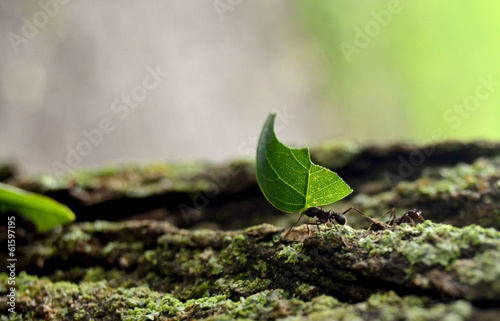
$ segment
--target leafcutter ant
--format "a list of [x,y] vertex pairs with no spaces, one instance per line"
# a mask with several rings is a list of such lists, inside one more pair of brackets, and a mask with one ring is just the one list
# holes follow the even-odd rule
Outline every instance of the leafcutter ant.
[[[325,232],[326,230],[327,222],[331,222],[339,234],[345,246],[349,248],[336,224],[345,225],[347,221],[345,214],[353,209],[364,216],[367,216],[355,208],[351,207],[342,213],[338,213],[332,210],[330,211],[326,211],[319,207],[312,207],[303,212],[303,214],[311,218],[317,218],[315,222],[311,223],[307,222],[306,224],[309,236],[311,232],[308,225],[316,225],[319,232],[320,230],[319,224],[325,224]],[[296,224],[298,224],[302,216],[301,214],[298,220],[287,232],[285,235],[286,237]]]
[[[404,223],[407,223],[415,227],[417,221],[425,221],[422,215],[421,211],[414,209],[408,211],[399,218],[396,218],[395,208],[392,208],[381,216],[378,220],[372,218],[358,211],[356,211],[373,222],[368,229],[373,231],[386,230],[388,227],[400,225]],[[389,221],[384,223],[379,221],[381,219],[389,213],[391,213]]]
[[[316,225],[319,232],[320,230],[319,224],[325,224],[325,231],[328,222],[331,222],[339,234],[344,245],[349,248],[336,224],[345,225],[347,221],[345,214],[352,210],[369,219],[372,223],[368,229],[374,231],[385,230],[392,226],[396,226],[405,223],[415,226],[417,221],[426,221],[421,214],[422,212],[415,209],[408,211],[399,218],[396,218],[395,208],[393,208],[382,215],[379,220],[371,218],[359,210],[352,207],[341,213],[336,212],[332,210],[330,211],[326,211],[319,207],[311,207],[302,213],[310,218],[317,218],[314,223],[307,222],[306,224],[309,236],[311,232],[308,225]],[[378,221],[389,213],[391,213],[389,221],[385,222]],[[297,225],[303,215],[300,215],[298,221],[289,229],[285,235],[285,237],[289,234],[293,227]]]
[[389,226],[393,226],[400,225],[404,223],[407,223],[413,226],[417,225],[416,224],[416,221],[425,221],[425,220],[421,214],[422,214],[422,212],[418,210],[414,209],[408,211],[404,214],[398,219],[396,219],[396,217],[395,208],[392,208],[392,209],[385,213],[382,217],[391,212],[390,219],[386,224]]

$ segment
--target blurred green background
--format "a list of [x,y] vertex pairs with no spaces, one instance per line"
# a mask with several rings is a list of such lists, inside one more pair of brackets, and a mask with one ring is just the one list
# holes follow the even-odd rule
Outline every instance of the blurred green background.
[[[500,93],[498,2],[441,1],[437,6],[434,1],[193,1],[189,2],[161,1],[137,2],[105,1],[68,2],[53,0],[36,2],[0,2],[0,22],[4,35],[0,41],[0,160],[12,160],[33,171],[54,171],[56,162],[70,169],[85,166],[98,166],[111,162],[145,161],[163,159],[169,161],[206,160],[220,162],[235,158],[254,157],[257,137],[268,114],[275,111],[284,116],[279,138],[290,145],[312,146],[331,139],[365,144],[374,143],[409,142],[428,143],[449,139],[499,139]],[[127,114],[115,113],[111,104],[139,86],[152,67],[169,75]],[[108,119],[114,128],[95,144],[88,145],[87,133],[97,128],[103,119]],[[29,24],[35,25],[36,33],[25,35]],[[80,155],[68,162],[71,149]],[[15,43],[13,35],[25,40]]]
[[437,137],[452,139],[500,139],[500,63],[500,51],[498,14],[500,3],[492,1],[478,3],[461,1],[441,1],[437,7],[435,1],[308,1],[301,4],[305,27],[318,51],[323,55],[324,65],[322,80],[323,93],[339,101],[339,106],[350,116],[346,118],[350,129],[362,132],[364,136],[378,140],[402,140],[435,141]]

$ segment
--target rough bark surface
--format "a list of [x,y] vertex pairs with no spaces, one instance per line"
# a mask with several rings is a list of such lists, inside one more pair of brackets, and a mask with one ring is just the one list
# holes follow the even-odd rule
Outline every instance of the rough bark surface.
[[[428,146],[401,145],[388,147],[324,146],[312,151],[313,161],[332,168],[354,188],[356,194],[334,208],[356,207],[375,218],[394,206],[399,216],[407,209],[419,208],[427,220],[415,226],[404,224],[376,232],[365,230],[370,221],[357,214],[349,214],[349,226],[338,226],[346,245],[335,228],[312,227],[310,236],[305,225],[296,227],[288,234],[283,226],[290,227],[298,217],[274,211],[259,193],[251,163],[238,162],[226,167],[209,165],[166,165],[134,166],[76,173],[62,179],[45,175],[34,177],[10,176],[10,183],[57,198],[74,208],[80,221],[42,235],[35,235],[30,225],[19,216],[16,271],[17,315],[7,314],[8,273],[0,273],[0,313],[8,320],[73,320],[189,320],[193,319],[226,320],[243,319],[276,320],[291,318],[295,320],[349,320],[353,319],[380,320],[420,319],[431,320],[498,320],[500,316],[500,185],[500,145],[488,143],[450,143]],[[1,248],[0,259],[6,262],[7,251]]]

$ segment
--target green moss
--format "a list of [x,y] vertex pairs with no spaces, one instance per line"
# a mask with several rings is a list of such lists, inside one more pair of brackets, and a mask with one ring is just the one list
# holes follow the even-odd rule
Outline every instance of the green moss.
[[237,263],[239,266],[243,266],[246,264],[247,260],[246,247],[249,245],[244,241],[246,240],[245,236],[241,234],[235,237],[227,237],[224,239],[226,242],[230,242],[220,253],[220,258],[223,265],[227,266],[231,266]]
[[414,227],[406,224],[396,227],[393,231],[387,230],[379,232],[362,239],[358,243],[360,247],[369,252],[369,256],[378,256],[395,251],[402,254],[408,260],[411,265],[422,264],[429,266],[440,265],[446,267],[456,260],[461,257],[463,250],[468,249],[472,246],[477,246],[486,244],[491,245],[500,245],[495,239],[500,237],[500,233],[492,229],[485,229],[478,226],[469,226],[462,229],[443,224],[436,224],[429,221]]
[[179,250],[176,254],[176,258],[181,270],[187,271],[187,274],[194,275],[200,274],[205,268],[205,266],[199,258],[201,251],[197,251],[189,249],[184,248]]
[[434,245],[423,243],[409,242],[404,245],[403,254],[407,258],[411,265],[419,264],[423,264],[428,266],[439,265],[446,267],[460,256],[460,249],[458,245],[446,242]]
[[[339,233],[335,227],[333,226],[329,226],[326,231],[327,232],[320,231],[318,232],[320,236],[329,241],[337,242],[342,243]],[[337,227],[342,235],[345,239],[353,239],[357,237],[357,236],[354,230],[350,227],[345,225],[343,226],[337,224]]]
[[283,291],[279,290],[272,291],[265,291],[250,296],[246,298],[241,298],[239,304],[232,304],[232,315],[236,318],[241,318],[256,319],[270,314],[274,309],[276,303],[280,302],[283,298]]
[[[417,289],[477,301],[492,302],[500,297],[500,234],[497,230],[471,226],[460,228],[428,221],[416,226],[402,225],[383,232],[368,232],[344,226],[337,226],[351,247],[347,249],[342,245],[339,233],[331,226],[303,242],[282,239],[280,230],[270,225],[253,226],[243,231],[228,232],[203,230],[189,231],[175,228],[165,223],[113,222],[78,223],[46,234],[26,247],[19,248],[27,267],[39,267],[47,270],[50,278],[27,275],[20,267],[17,281],[19,319],[59,320],[72,318],[83,320],[117,319],[132,320],[234,320],[238,319],[323,320],[452,320],[482,319],[481,310],[462,300],[446,303],[424,296],[408,295],[401,297],[394,293],[364,286],[373,280],[382,286],[396,284],[409,292]],[[373,193],[360,193],[355,199],[376,218],[389,205],[398,207],[398,213],[404,209],[422,206],[440,222],[456,214],[464,225],[472,222],[491,226],[493,222],[500,222],[499,158],[478,160],[472,165],[462,164],[447,168],[423,168],[423,174],[414,180],[399,183],[395,189],[388,191],[387,186],[377,181],[359,188]],[[188,195],[209,189],[220,167],[202,164],[183,166],[158,165],[107,168],[99,171],[81,171],[59,181],[47,176],[38,180],[45,190],[71,189],[78,195],[99,195],[99,201],[131,196],[144,197],[180,191]],[[328,167],[348,166],[353,157],[361,157],[357,148],[340,147],[335,152],[318,157],[332,161]],[[362,302],[346,303],[323,293],[333,294],[344,300],[371,290],[378,292]],[[6,273],[0,273],[0,292],[5,293]],[[66,267],[75,262],[74,268],[53,272],[52,267]],[[0,300],[0,310],[5,312],[5,300]],[[131,263],[129,267],[121,264],[120,257]],[[247,180],[252,184],[252,175]]]
[[[159,306],[161,308],[160,312],[169,315],[175,316],[176,314],[184,312],[185,308],[184,309],[184,304],[179,300],[171,295],[167,293],[160,299]],[[148,306],[149,308],[153,308],[156,306],[150,306],[154,303],[152,301]]]
[[285,258],[285,263],[290,263],[294,264],[303,261],[310,261],[310,256],[305,254],[303,248],[303,242],[296,242],[289,245],[285,244],[280,244],[279,251],[275,254],[279,258]]
[[153,311],[153,312],[149,309],[144,309],[135,307],[132,311],[128,311],[128,313],[122,316],[122,320],[127,321],[138,321],[149,320],[153,321],[158,319],[160,312]]
[[[413,180],[403,180],[398,183],[390,190],[374,193],[360,194],[355,197],[352,205],[365,211],[366,214],[376,217],[389,209],[389,205],[398,208],[398,212],[417,207],[424,211],[425,218],[439,222],[449,223],[456,226],[464,226],[472,224],[479,224],[485,227],[495,227],[500,230],[500,217],[494,213],[499,210],[500,190],[497,183],[500,177],[498,170],[500,166],[500,157],[478,159],[472,164],[459,164],[454,166],[438,167],[423,167],[419,177]],[[351,221],[357,227],[366,227],[360,217]],[[373,184],[380,187],[381,182],[368,182],[369,185]]]
[[146,197],[172,191],[181,192],[209,192],[213,190],[213,182],[220,177],[230,177],[234,172],[244,170],[251,171],[253,164],[241,161],[228,166],[219,166],[207,163],[198,162],[178,164],[154,163],[142,165],[132,164],[104,166],[98,169],[89,169],[73,171],[61,178],[48,174],[37,175],[23,179],[23,183],[36,187],[38,193],[45,193],[57,190],[70,189],[84,191],[102,191],[103,198],[131,197],[135,198]]
[[329,296],[325,295],[321,295],[314,298],[309,302],[305,303],[303,309],[304,313],[314,318],[315,317],[317,318],[324,313],[332,310],[347,305],[344,303],[340,303],[336,298]]
[[207,297],[196,299],[187,300],[184,305],[186,311],[191,310],[205,309],[209,309],[213,307],[215,305],[221,302],[223,302],[227,300],[226,296],[222,295],[216,295],[218,296]]
[[302,298],[306,298],[313,297],[317,292],[317,287],[313,285],[306,283],[301,283],[297,288],[294,294],[296,296]]
[[[241,234],[234,237],[232,240],[235,245],[240,246],[240,247],[245,245],[245,241],[246,239],[245,235]],[[253,230],[250,228],[245,231]]]
[[306,304],[305,311],[308,311],[308,320],[325,320],[329,319],[342,320],[440,320],[444,319],[449,320],[468,320],[471,315],[472,308],[470,304],[463,301],[458,301],[448,305],[436,303],[432,302],[430,299],[413,296],[399,297],[393,292],[382,293],[374,294],[366,301],[350,305],[338,302],[328,297],[322,296],[318,297]]
[[[500,253],[497,248],[496,250],[488,250],[482,253],[476,254],[473,259],[466,259],[455,262],[454,266],[457,272],[459,280],[463,283],[471,286],[471,290],[466,293],[466,298],[470,299],[478,296],[488,300],[497,300],[500,296]],[[488,291],[484,291],[484,289],[488,289]]]
[[105,255],[115,254],[119,253],[121,254],[126,253],[130,251],[135,251],[141,254],[144,244],[141,242],[124,243],[120,242],[108,242],[104,248],[102,250],[102,254]]
[[[56,320],[68,316],[81,320],[104,319],[102,318],[129,320],[160,320],[164,318],[210,320],[275,319],[285,318],[303,320],[364,320],[368,319],[395,320],[467,320],[471,318],[473,309],[469,302],[455,301],[448,304],[437,303],[427,297],[408,296],[400,297],[393,292],[379,293],[370,296],[368,300],[353,304],[342,303],[330,296],[322,295],[305,302],[295,298],[288,297],[285,291],[279,289],[265,290],[271,284],[258,280],[249,283],[242,280],[236,286],[242,289],[250,287],[260,288],[258,293],[232,300],[224,295],[218,295],[182,301],[168,293],[162,294],[145,287],[123,288],[110,288],[107,282],[83,282],[78,285],[65,282],[52,282],[45,278],[38,278],[20,272],[19,281],[25,284],[25,289],[20,291],[18,305],[23,312],[22,319],[31,320],[32,310],[45,311],[45,317]],[[6,273],[0,274],[0,280],[6,280]],[[303,286],[299,290],[309,292],[310,288]]]
[[262,261],[258,261],[255,265],[254,263],[253,267],[256,271],[260,271],[261,273],[261,277],[265,277],[267,275],[267,271],[268,271],[266,262],[264,260],[260,260]]
[[[58,231],[53,238],[62,251],[68,251],[63,247],[77,245],[83,249],[82,239],[94,247],[94,258],[113,258],[114,254],[122,256],[128,251],[134,252],[139,268],[121,270],[117,267],[107,270],[102,267],[82,268],[55,273],[50,279],[20,274],[21,294],[28,300],[35,300],[36,305],[54,307],[54,316],[75,315],[84,320],[111,313],[129,320],[154,318],[203,319],[219,313],[222,318],[250,318],[259,313],[268,317],[287,316],[327,319],[335,316],[339,319],[389,318],[393,312],[396,319],[424,319],[437,316],[462,318],[469,306],[464,302],[453,312],[450,304],[436,304],[425,298],[408,296],[404,298],[383,292],[355,305],[323,298],[323,305],[330,304],[330,309],[312,306],[309,314],[304,312],[309,300],[322,293],[349,295],[337,291],[337,280],[342,280],[340,288],[352,281],[353,292],[364,286],[363,277],[426,289],[447,292],[447,286],[454,286],[458,296],[473,300],[491,300],[500,297],[500,274],[496,264],[499,260],[500,232],[475,226],[460,228],[428,221],[415,227],[405,224],[386,231],[370,232],[339,225],[340,232],[352,247],[348,249],[341,245],[338,231],[332,227],[302,242],[287,242],[278,238],[280,230],[267,225],[236,232],[215,232],[175,230],[157,234],[162,241],[157,247],[142,253],[143,244],[133,237],[128,237],[134,226],[141,231],[143,227],[139,224],[117,223],[125,229],[124,236],[100,223],[94,228],[91,223],[79,224],[67,229],[71,235],[65,238]],[[96,246],[95,240],[105,240],[90,232],[98,229],[115,237]],[[78,283],[53,282],[61,275],[67,279],[82,280]],[[161,300],[172,302],[168,308],[162,305]],[[410,266],[405,276],[400,267]],[[282,276],[285,268],[291,277]],[[442,281],[435,276],[451,277]],[[36,299],[28,299],[30,294]],[[47,301],[49,296],[54,302]]]
[[409,196],[416,191],[422,196],[428,199],[435,200],[444,200],[459,197],[463,199],[477,200],[480,196],[480,193],[488,187],[490,183],[488,182],[489,178],[498,174],[498,165],[500,158],[490,159],[478,159],[472,164],[458,164],[456,167],[442,168],[428,177],[422,177],[413,182],[400,182],[396,188],[401,196]]
[[92,247],[89,246],[88,243],[92,236],[89,234],[84,232],[82,229],[75,225],[70,225],[68,230],[62,235],[61,242],[64,242],[66,247],[70,251],[74,251],[77,244],[83,244],[84,248],[83,252],[88,253],[92,252]]
[[264,290],[269,288],[272,284],[272,280],[263,278],[259,278],[249,279],[246,274],[242,274],[233,278],[221,278],[217,279],[214,283],[215,287],[211,287],[218,293],[221,293],[228,296],[247,296]]
[[[43,280],[46,282],[50,282],[49,278],[44,277],[40,277],[33,275],[28,275],[25,271],[21,271],[18,276],[16,284],[17,291],[22,292],[29,291],[30,287],[31,288]],[[6,291],[7,282],[8,278],[6,273],[0,273],[0,287],[5,285],[5,288],[0,288],[1,292],[5,293]]]
[[158,263],[157,251],[155,250],[148,250],[143,253],[143,259],[147,262],[149,262],[152,266],[156,266]]
[[368,251],[370,257],[375,256],[381,256],[387,253],[395,251],[400,242],[400,238],[397,234],[390,230],[386,230],[384,231],[375,233],[359,240],[358,245],[364,250]]
[[405,244],[402,244],[403,251],[401,253],[409,260],[411,264],[422,263],[429,266],[436,265],[448,266],[452,262],[460,258],[463,250],[469,249],[473,246],[486,245],[484,244],[500,246],[500,233],[492,229],[487,229],[477,226],[469,226],[461,229],[448,225],[436,224],[429,221],[423,224],[419,224],[415,229],[418,234]]
[[208,262],[208,264],[212,269],[211,274],[214,275],[218,275],[224,272],[224,267],[216,257],[211,257]]
[[190,234],[190,239],[192,243],[197,244],[208,244],[213,240],[217,239],[219,237],[220,233],[220,232],[212,230],[206,229],[202,229],[198,230],[193,230]]

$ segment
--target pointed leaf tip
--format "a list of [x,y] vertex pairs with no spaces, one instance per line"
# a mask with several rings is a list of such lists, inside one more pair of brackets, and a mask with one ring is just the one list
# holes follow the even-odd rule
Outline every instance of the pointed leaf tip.
[[291,213],[298,211],[302,212],[310,207],[327,205],[337,201],[350,194],[352,190],[335,172],[311,162],[308,148],[293,149],[285,145],[278,140],[274,131],[275,113],[269,115],[262,130],[257,147],[256,167],[258,183],[265,197],[271,204],[281,211]]

